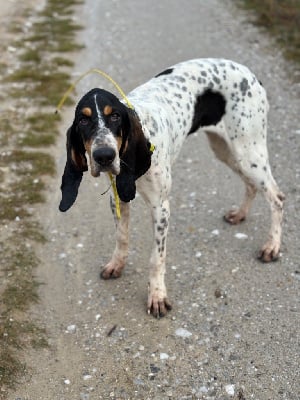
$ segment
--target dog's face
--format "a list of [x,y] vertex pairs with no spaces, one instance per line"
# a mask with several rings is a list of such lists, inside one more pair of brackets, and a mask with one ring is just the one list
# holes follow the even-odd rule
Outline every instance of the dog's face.
[[[99,176],[101,172],[110,172],[115,175],[120,174],[120,149],[122,153],[126,149],[129,125],[128,114],[126,107],[112,94],[100,89],[93,89],[81,99],[76,109],[74,123],[77,133],[82,139],[84,147],[89,157],[90,162],[91,174],[95,177]],[[71,155],[74,162],[78,159],[74,153]]]
[[88,171],[88,165],[86,157],[88,153],[90,167],[92,176],[97,177],[102,172],[109,172],[117,176],[116,183],[119,196],[122,201],[128,202],[136,196],[135,180],[147,171],[151,164],[150,144],[145,138],[141,126],[135,113],[119,101],[113,94],[102,89],[93,89],[83,96],[76,107],[74,121],[67,133],[67,160],[62,180],[62,199],[59,208],[62,212],[69,209],[75,201],[84,171]]

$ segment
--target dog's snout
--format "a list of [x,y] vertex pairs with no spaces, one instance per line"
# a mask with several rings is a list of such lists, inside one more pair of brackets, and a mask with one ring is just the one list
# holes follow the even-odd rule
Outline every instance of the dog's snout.
[[103,167],[108,166],[113,162],[116,156],[116,153],[114,149],[109,147],[101,147],[103,148],[96,149],[93,153],[93,157],[96,162]]

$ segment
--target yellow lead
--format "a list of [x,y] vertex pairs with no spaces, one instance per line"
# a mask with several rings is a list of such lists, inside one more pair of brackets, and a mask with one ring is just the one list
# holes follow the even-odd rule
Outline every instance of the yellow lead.
[[113,191],[115,202],[116,209],[116,213],[117,219],[119,219],[121,218],[120,201],[118,194],[115,180],[112,174],[110,173],[108,173],[108,175],[110,179]]

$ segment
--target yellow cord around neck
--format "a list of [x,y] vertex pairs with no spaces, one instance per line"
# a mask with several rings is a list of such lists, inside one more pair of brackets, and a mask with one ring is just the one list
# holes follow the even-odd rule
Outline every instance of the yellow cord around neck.
[[102,76],[112,83],[118,91],[130,109],[134,109],[133,105],[132,105],[122,89],[121,88],[112,77],[103,71],[99,69],[95,68],[93,68],[80,75],[70,86],[61,99],[56,108],[56,112],[60,111],[61,108],[70,94],[75,88],[79,81],[88,75],[93,74],[91,73],[96,73]]

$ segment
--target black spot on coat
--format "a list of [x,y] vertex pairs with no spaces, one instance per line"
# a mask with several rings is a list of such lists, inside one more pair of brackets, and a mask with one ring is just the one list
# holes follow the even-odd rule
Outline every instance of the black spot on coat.
[[194,115],[191,128],[189,134],[197,131],[200,127],[212,125],[216,125],[222,118],[225,113],[226,101],[222,94],[218,92],[214,92],[208,88],[205,92],[197,97],[194,109]]
[[171,74],[173,72],[173,68],[169,68],[165,70],[156,75],[155,78],[159,77],[159,76]]

